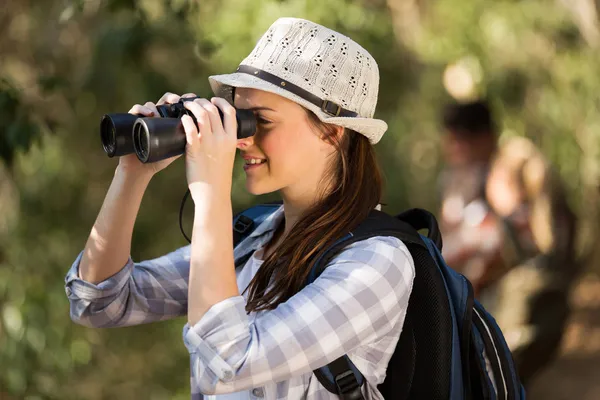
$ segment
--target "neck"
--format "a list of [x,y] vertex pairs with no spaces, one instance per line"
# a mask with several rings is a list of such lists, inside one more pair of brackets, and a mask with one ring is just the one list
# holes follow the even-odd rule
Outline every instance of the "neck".
[[304,212],[311,207],[315,200],[315,196],[306,196],[292,197],[283,193],[282,194],[284,208],[285,228],[283,232],[283,236],[287,236],[287,234],[291,231],[292,227],[296,224]]
[[278,245],[290,232],[293,227],[299,220],[302,215],[314,202],[314,196],[290,196],[289,192],[285,190],[281,192],[282,196],[284,211],[284,221],[282,221],[283,227],[278,226],[271,241],[267,245],[264,254],[265,257],[269,256],[278,246]]
[[[282,197],[284,207],[285,225],[285,229],[283,232],[283,238],[287,235],[298,221],[304,212],[314,205],[315,203],[321,196],[323,185],[319,182],[301,189],[297,188],[289,187],[282,189],[280,193]],[[324,189],[327,191],[331,189],[330,184]]]

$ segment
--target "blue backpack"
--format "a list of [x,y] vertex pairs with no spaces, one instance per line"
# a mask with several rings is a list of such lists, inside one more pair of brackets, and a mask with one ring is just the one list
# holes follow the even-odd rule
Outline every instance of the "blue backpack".
[[[387,369],[386,379],[378,387],[384,398],[390,400],[416,399],[441,400],[476,399],[495,399],[518,400],[525,399],[525,391],[520,382],[511,353],[495,320],[474,297],[470,281],[447,266],[441,254],[442,240],[436,219],[431,213],[421,209],[411,209],[395,217],[376,210],[354,230],[335,242],[314,264],[306,284],[313,282],[332,259],[350,244],[376,236],[391,236],[399,238],[406,244],[414,260],[416,273],[402,332]],[[320,383],[330,392],[344,400],[364,399],[360,389],[364,381],[362,374],[345,355],[314,372]],[[238,214],[233,221],[234,245],[238,244],[269,216],[279,208],[281,204],[266,204],[253,207]],[[243,264],[252,254],[238,260],[238,266]],[[428,231],[427,237],[417,232],[422,228]],[[484,359],[484,351],[489,363]]]

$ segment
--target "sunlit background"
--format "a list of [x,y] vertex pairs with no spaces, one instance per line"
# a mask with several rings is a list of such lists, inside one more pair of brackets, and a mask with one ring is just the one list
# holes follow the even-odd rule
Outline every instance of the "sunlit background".
[[[180,336],[184,319],[130,328],[97,331],[72,324],[63,285],[64,274],[84,245],[118,161],[107,158],[101,147],[98,128],[101,114],[127,111],[133,104],[156,100],[166,91],[210,96],[207,75],[233,71],[272,22],[283,15],[307,18],[349,35],[369,50],[380,65],[381,83],[377,116],[389,122],[390,129],[377,148],[386,176],[386,201],[389,213],[415,206],[437,210],[435,179],[440,167],[439,142],[439,109],[447,100],[488,97],[501,119],[502,137],[525,135],[533,140],[554,164],[568,186],[570,202],[583,221],[577,242],[582,253],[598,242],[600,155],[600,42],[599,0],[363,0],[359,1],[323,0],[64,0],[58,1],[2,0],[0,8],[0,300],[0,399],[187,399],[189,395],[189,359]],[[560,358],[537,378],[529,395],[533,399],[600,399],[600,282],[596,256],[573,294],[574,312]],[[134,234],[133,259],[153,258],[186,243],[178,227],[179,204],[186,189],[184,164],[181,159],[154,178],[145,196]],[[240,182],[244,175],[239,164],[236,170],[234,201],[236,210],[264,199],[249,197]],[[185,228],[190,230],[191,207],[187,207]]]

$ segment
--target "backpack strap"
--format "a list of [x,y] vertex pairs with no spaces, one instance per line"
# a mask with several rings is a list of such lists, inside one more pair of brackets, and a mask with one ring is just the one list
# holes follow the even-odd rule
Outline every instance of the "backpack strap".
[[[427,252],[427,247],[415,227],[429,229],[429,233],[435,238],[436,245],[441,248],[441,236],[433,217],[433,223],[428,217],[429,213],[423,210],[414,209],[406,212],[395,218],[381,211],[373,210],[365,220],[355,229],[337,241],[316,260],[311,270],[306,284],[312,283],[325,269],[331,260],[344,249],[353,243],[378,236],[390,236],[398,238],[407,244],[411,244],[423,247]],[[321,384],[330,392],[336,394],[343,400],[364,400],[361,389],[365,379],[346,354],[325,366],[314,371],[315,375]]]
[[[417,208],[413,208],[405,211],[395,217],[411,226],[413,231],[417,231],[425,229],[428,231],[427,236],[435,245],[440,252],[441,252],[443,245],[442,236],[435,216],[430,212],[426,210]],[[415,244],[423,244],[423,242],[421,241]]]
[[[368,239],[377,236],[391,236],[396,237],[406,243],[417,244],[427,248],[416,229],[410,224],[400,218],[405,214],[401,214],[395,218],[381,211],[373,210],[365,220],[355,229],[337,241],[318,258],[313,265],[306,284],[312,283],[324,270],[332,259],[348,246],[356,242]],[[414,212],[408,215],[412,217],[416,222],[418,219],[415,210],[410,210]],[[421,222],[427,220],[422,217]],[[441,248],[441,234],[439,241]],[[437,226],[432,229],[437,230]]]

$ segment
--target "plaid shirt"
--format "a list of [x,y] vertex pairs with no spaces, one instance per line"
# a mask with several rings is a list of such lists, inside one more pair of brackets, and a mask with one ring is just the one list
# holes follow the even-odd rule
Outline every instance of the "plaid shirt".
[[[376,387],[384,380],[387,365],[399,338],[404,320],[415,274],[413,260],[406,246],[394,237],[376,237],[352,244],[335,258],[317,280],[274,310],[245,314],[246,296],[236,296],[217,303],[191,328],[187,323],[183,330],[183,340],[190,353],[192,399],[218,399],[338,399],[320,384],[312,372],[346,353],[367,380],[362,389],[366,399],[382,399]],[[95,286],[78,278],[79,255],[66,277],[66,291],[71,305],[71,318],[77,323],[92,327],[112,327],[142,324],[186,315],[190,258],[190,245],[156,259],[135,263],[130,260],[120,272]],[[283,218],[282,207],[265,221],[233,251],[236,259],[261,248],[270,240],[277,225]],[[252,256],[243,268],[237,270],[238,286],[242,294],[261,263]],[[241,392],[233,397],[224,393]]]

